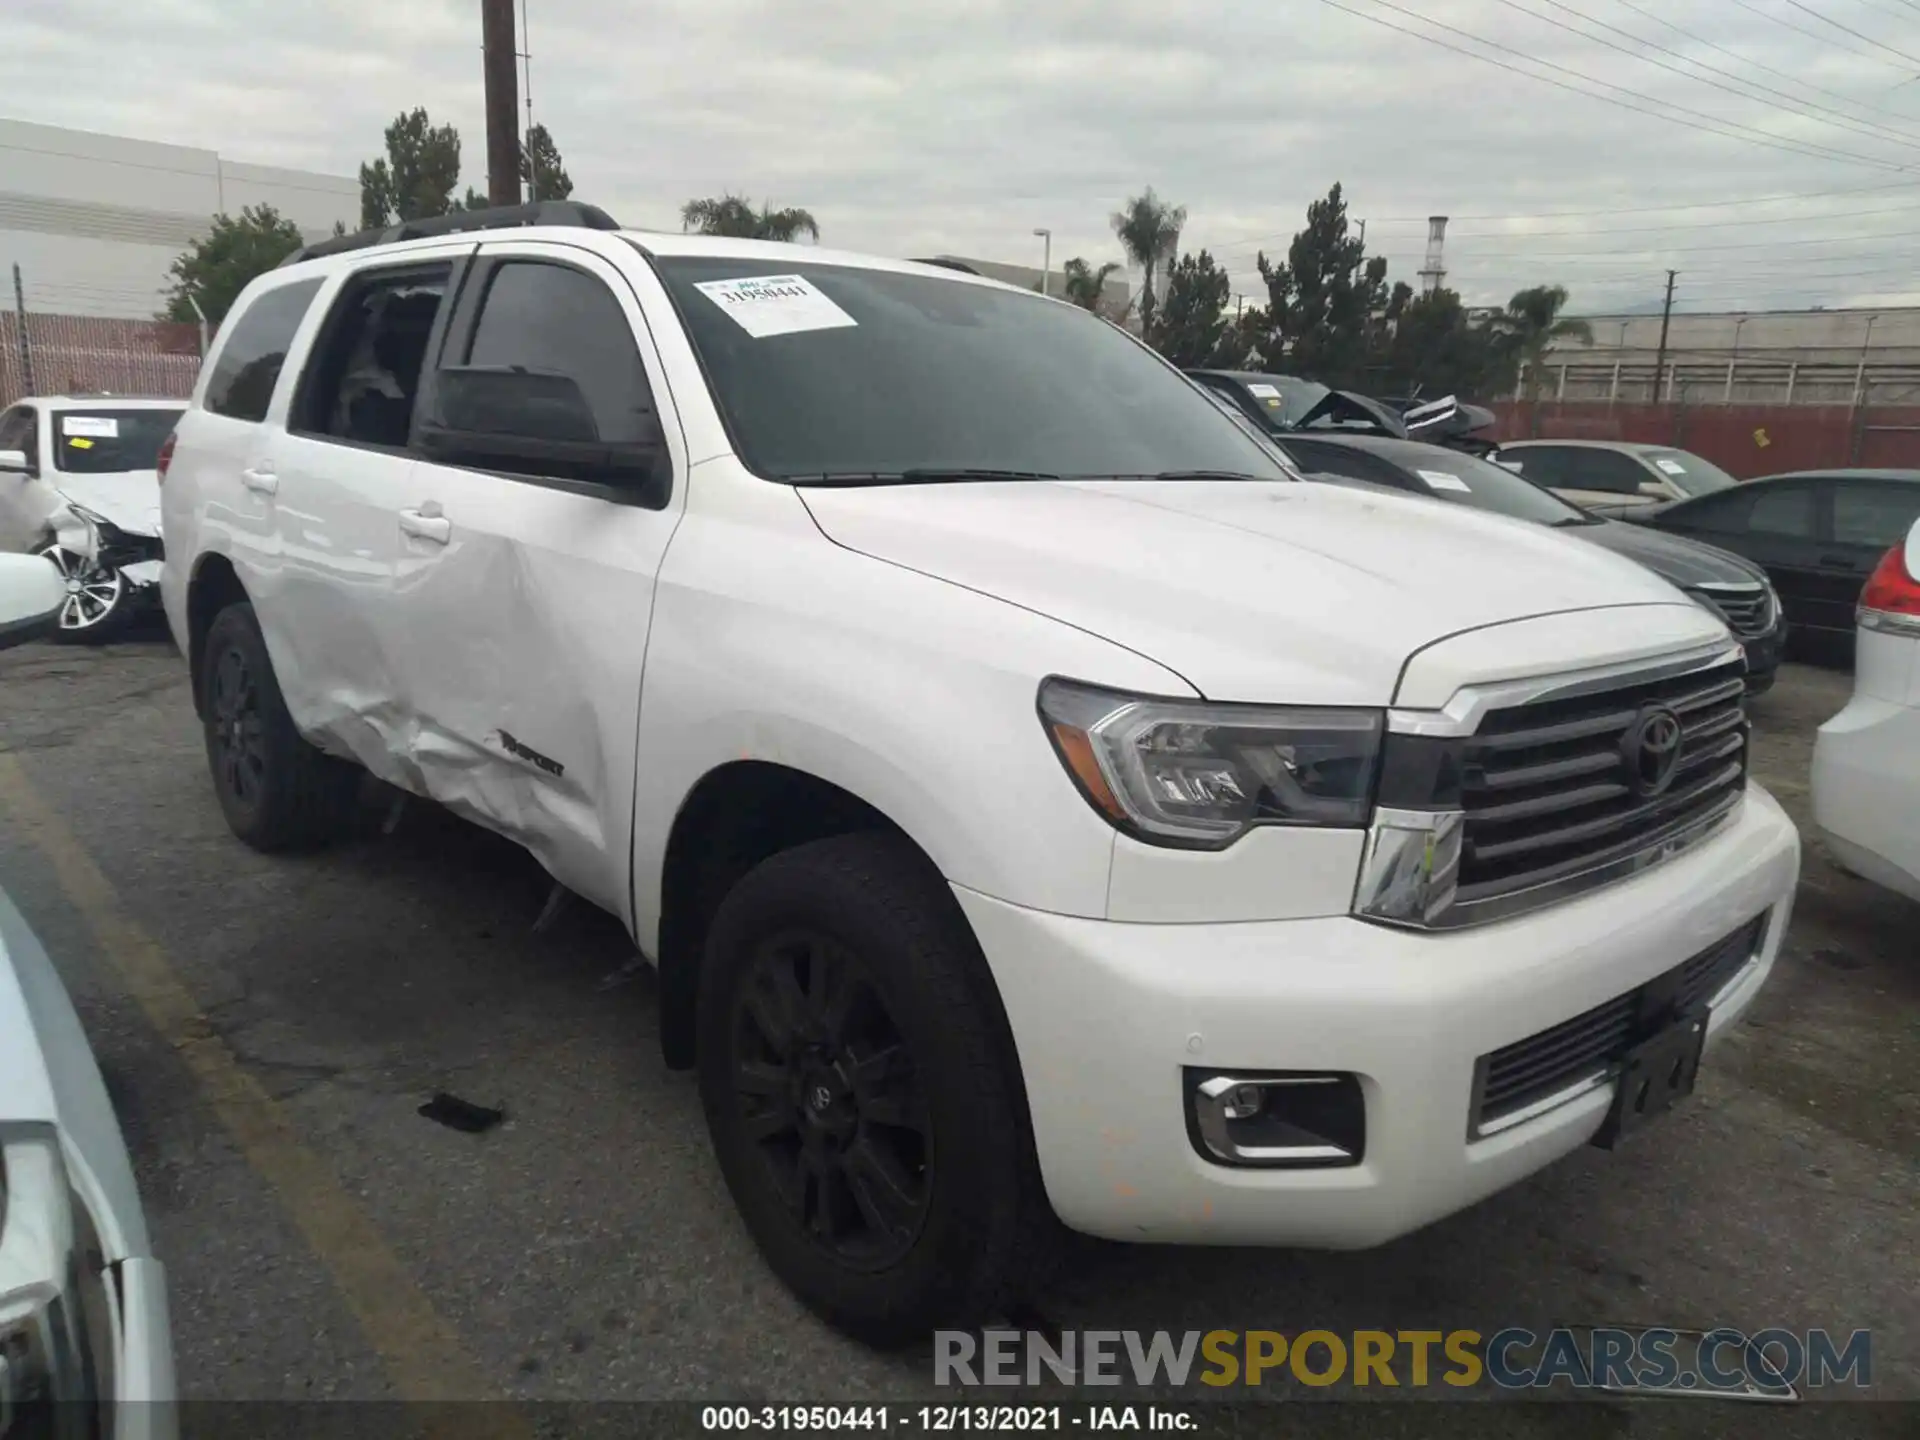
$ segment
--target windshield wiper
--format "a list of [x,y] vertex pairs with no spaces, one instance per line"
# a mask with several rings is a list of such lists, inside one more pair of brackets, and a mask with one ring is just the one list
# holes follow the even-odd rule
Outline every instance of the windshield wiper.
[[787,477],[790,484],[805,486],[852,486],[915,483],[953,483],[1007,481],[1054,481],[1063,477],[1055,473],[1006,469],[921,467],[892,472],[849,472]]
[[1273,475],[1263,475],[1219,469],[1177,469],[1157,472],[1076,475],[1070,478],[1079,480],[1126,481],[1198,481],[1213,480],[1261,482],[1275,480],[1290,480],[1294,477],[1283,472]]

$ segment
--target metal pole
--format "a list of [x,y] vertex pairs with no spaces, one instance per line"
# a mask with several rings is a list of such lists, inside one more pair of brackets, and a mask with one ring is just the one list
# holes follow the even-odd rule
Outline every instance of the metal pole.
[[1041,283],[1041,294],[1046,297],[1050,292],[1050,260],[1051,230],[1046,228],[1035,228],[1033,232],[1035,236],[1043,238],[1043,267]]
[[531,74],[530,33],[527,20],[527,0],[521,0],[520,37],[524,100],[526,115],[525,139],[522,152],[526,159],[526,199],[531,203],[538,201],[538,179],[531,148],[533,122],[533,102],[531,92]]
[[196,315],[198,323],[198,352],[201,359],[205,359],[209,346],[209,323],[201,306],[191,293],[187,293],[185,297]]
[[514,39],[513,0],[482,0],[484,93],[487,124],[489,203],[493,206],[512,206],[520,202],[516,45]]
[[32,363],[31,345],[29,340],[21,268],[16,262],[12,267],[12,275],[18,325],[18,341],[24,389],[22,395],[33,395],[36,391]]
[[1655,366],[1652,399],[1656,404],[1662,400],[1662,381],[1664,373],[1674,288],[1677,271],[1668,270],[1660,333]]
[[1749,317],[1742,316],[1736,322],[1730,359],[1725,384],[1724,403],[1732,404],[1741,331]]

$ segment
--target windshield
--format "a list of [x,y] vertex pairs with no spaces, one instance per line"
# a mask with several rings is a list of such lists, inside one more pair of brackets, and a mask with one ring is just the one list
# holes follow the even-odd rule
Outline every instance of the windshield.
[[160,446],[185,411],[180,409],[139,408],[129,409],[96,408],[60,411],[54,418],[53,452],[56,466],[61,471],[80,474],[102,474],[155,469]]
[[1414,459],[1398,458],[1436,498],[1538,523],[1566,526],[1597,523],[1592,516],[1560,499],[1512,471],[1468,453],[1436,448]]
[[1738,483],[1734,477],[1698,456],[1685,451],[1647,451],[1642,457],[1690,498],[1734,487]]
[[653,257],[676,303],[741,458],[757,473],[774,479],[993,477],[997,472],[1032,477],[1132,476],[1204,470],[1286,480],[1281,463],[1180,376],[1113,325],[1081,309],[1028,294],[956,280],[830,265],[701,257]]

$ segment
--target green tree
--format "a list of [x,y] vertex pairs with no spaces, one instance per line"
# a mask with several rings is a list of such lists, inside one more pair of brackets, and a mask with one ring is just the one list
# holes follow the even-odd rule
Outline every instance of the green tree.
[[1336,183],[1325,198],[1309,205],[1306,227],[1294,237],[1285,262],[1273,263],[1263,252],[1256,259],[1269,295],[1262,330],[1261,357],[1263,368],[1274,373],[1294,373],[1337,388],[1363,388],[1373,333],[1373,312],[1387,307],[1386,259],[1366,257],[1362,240],[1350,234],[1341,186]]
[[1586,346],[1594,341],[1587,321],[1560,316],[1570,296],[1566,288],[1557,284],[1523,289],[1512,296],[1503,314],[1495,323],[1495,330],[1503,344],[1507,366],[1503,388],[1509,387],[1524,374],[1527,400],[1537,399],[1545,352],[1556,341],[1575,340]]
[[565,200],[571,197],[573,184],[567,173],[560,154],[545,126],[537,123],[529,128],[521,157],[520,171],[529,201]]
[[1458,293],[1446,288],[1415,298],[1401,297],[1399,287],[1387,306],[1393,327],[1383,355],[1379,388],[1391,394],[1408,395],[1417,389],[1430,399],[1453,393],[1461,397],[1488,396],[1503,388],[1504,359],[1501,339],[1490,326],[1472,321]]
[[763,204],[757,211],[746,197],[728,193],[718,198],[702,198],[686,201],[681,210],[683,230],[697,230],[702,234],[793,242],[803,233],[817,242],[820,231],[814,216],[804,208],[774,209]]
[[1164,266],[1170,266],[1177,251],[1179,234],[1186,221],[1186,208],[1161,202],[1150,185],[1141,195],[1129,199],[1122,210],[1113,213],[1110,220],[1116,235],[1132,263],[1140,267],[1143,273],[1143,287],[1139,301],[1142,334],[1150,343],[1153,339],[1156,306],[1155,275]]
[[461,169],[461,141],[453,125],[433,126],[426,108],[418,107],[397,117],[385,130],[385,155],[361,166],[360,173],[362,229],[381,228],[398,222],[442,215],[461,207],[454,197]]
[[224,214],[214,215],[208,236],[193,243],[171,263],[172,285],[162,319],[194,323],[199,317],[193,308],[196,302],[210,324],[218,325],[242,289],[257,276],[273,269],[287,256],[305,243],[299,227],[265,203],[243,208],[237,218]]
[[1092,312],[1101,313],[1107,279],[1114,273],[1123,270],[1124,266],[1117,262],[1106,262],[1095,268],[1082,258],[1074,257],[1063,264],[1064,296],[1070,302]]
[[1226,309],[1231,287],[1228,275],[1204,248],[1197,256],[1189,253],[1168,269],[1164,304],[1152,342],[1165,358],[1178,367],[1188,368],[1218,363],[1231,328]]

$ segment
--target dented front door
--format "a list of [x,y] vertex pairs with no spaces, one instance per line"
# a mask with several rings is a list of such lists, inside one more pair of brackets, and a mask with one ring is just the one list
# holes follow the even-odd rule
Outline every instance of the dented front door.
[[[395,630],[407,653],[404,682],[411,735],[404,760],[412,787],[525,845],[559,881],[623,918],[629,918],[628,866],[638,708],[655,581],[683,501],[684,451],[670,412],[663,413],[677,480],[664,508],[650,508],[617,489],[542,476],[420,462],[393,517],[401,548],[395,574]],[[529,242],[506,251],[488,246],[463,285],[440,365],[516,366],[574,377],[599,413],[603,432],[625,424],[666,392],[632,287],[616,269],[582,249]]]

